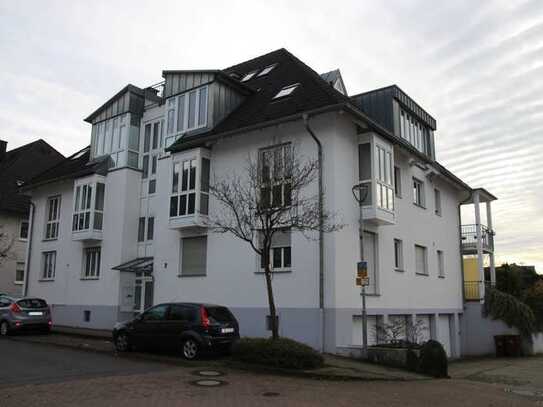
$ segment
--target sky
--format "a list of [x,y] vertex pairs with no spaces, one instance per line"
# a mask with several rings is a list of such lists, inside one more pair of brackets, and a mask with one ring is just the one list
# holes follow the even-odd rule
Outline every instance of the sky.
[[146,1],[22,1],[0,0],[0,139],[8,140],[8,150],[41,138],[67,156],[90,143],[90,126],[82,120],[129,82],[142,87],[160,82],[162,69],[220,69],[282,47],[286,48],[318,72],[340,69],[350,95],[396,83],[437,120],[436,153],[439,161],[473,187],[484,187],[498,197],[493,207],[497,262],[514,262],[534,265],[543,273],[543,168],[540,161],[543,157],[543,0],[365,1],[231,1],[226,2]]

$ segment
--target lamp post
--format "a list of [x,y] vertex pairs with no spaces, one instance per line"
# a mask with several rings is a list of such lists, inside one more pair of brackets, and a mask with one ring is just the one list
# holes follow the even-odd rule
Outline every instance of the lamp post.
[[[363,233],[364,233],[363,212],[362,204],[368,196],[368,185],[363,183],[352,186],[352,193],[359,206],[360,213],[359,218],[360,253],[360,259],[362,263],[364,260]],[[366,283],[364,280],[361,285],[362,309],[362,358],[366,358],[367,354],[367,321],[366,298],[366,293],[365,291]]]

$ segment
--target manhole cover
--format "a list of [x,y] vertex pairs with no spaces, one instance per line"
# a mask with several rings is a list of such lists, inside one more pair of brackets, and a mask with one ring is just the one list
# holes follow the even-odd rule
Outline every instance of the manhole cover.
[[223,385],[228,384],[224,381],[211,379],[204,379],[200,380],[193,381],[190,383],[197,386],[206,387],[214,387]]
[[266,392],[262,393],[262,396],[267,397],[276,397],[280,395],[280,393],[274,392]]
[[200,370],[202,371],[197,371],[193,373],[196,374],[196,375],[206,377],[215,377],[222,376],[225,374],[219,371],[209,370]]

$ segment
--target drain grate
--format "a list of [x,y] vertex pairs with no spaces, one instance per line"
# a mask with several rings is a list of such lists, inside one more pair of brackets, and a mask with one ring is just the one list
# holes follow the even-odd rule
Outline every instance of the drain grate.
[[280,393],[276,392],[266,392],[262,393],[262,396],[265,397],[276,397],[280,395]]
[[215,387],[225,385],[228,383],[226,382],[221,380],[209,379],[200,379],[202,380],[191,381],[190,383],[196,386],[205,387]]

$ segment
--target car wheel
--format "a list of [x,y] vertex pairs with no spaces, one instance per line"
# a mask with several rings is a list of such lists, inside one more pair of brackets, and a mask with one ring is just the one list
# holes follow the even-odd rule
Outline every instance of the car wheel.
[[120,332],[116,337],[114,342],[116,350],[119,352],[126,352],[130,350],[130,345],[129,343],[127,334],[123,332]]
[[7,336],[9,333],[9,326],[7,322],[6,321],[2,321],[0,324],[0,336]]
[[194,339],[190,338],[184,341],[182,347],[182,353],[184,358],[188,360],[192,360],[196,359],[199,353],[199,344]]

